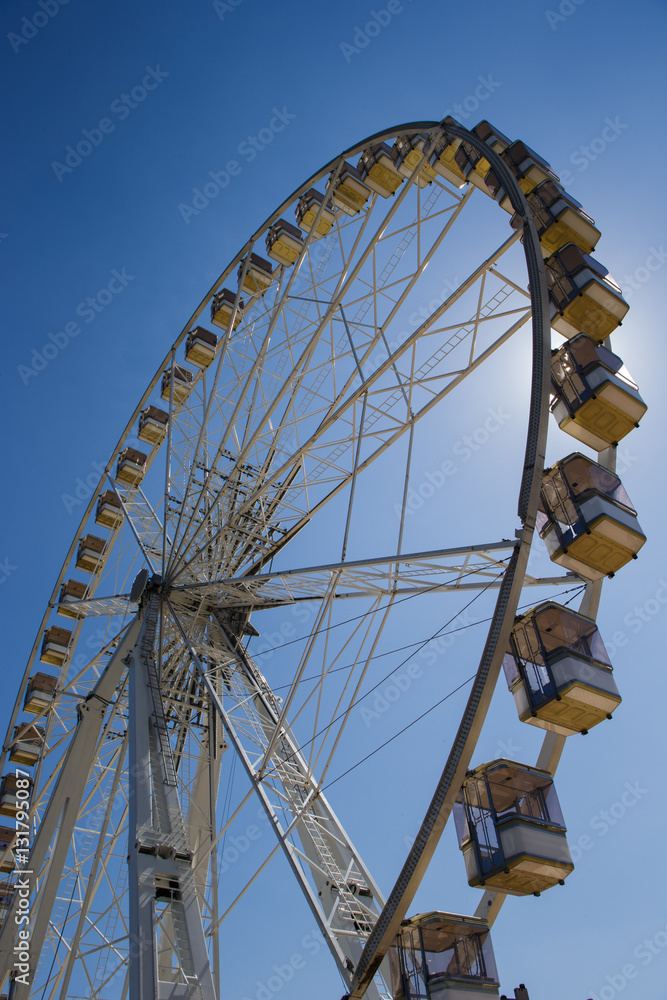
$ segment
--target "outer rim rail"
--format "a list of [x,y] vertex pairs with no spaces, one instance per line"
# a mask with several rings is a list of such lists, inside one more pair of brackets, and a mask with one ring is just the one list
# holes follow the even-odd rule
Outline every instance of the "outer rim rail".
[[547,280],[539,240],[531,210],[517,180],[498,154],[475,134],[446,120],[441,123],[444,134],[467,141],[490,162],[509,196],[513,207],[523,220],[523,241],[527,264],[533,321],[532,326],[533,365],[528,429],[523,473],[518,504],[518,511],[523,528],[502,582],[487,640],[469,699],[450,753],[417,837],[380,916],[369,937],[354,975],[349,1000],[361,1000],[397,933],[436,848],[471,760],[494,689],[511,625],[517,608],[534,530],[547,440],[551,334]]

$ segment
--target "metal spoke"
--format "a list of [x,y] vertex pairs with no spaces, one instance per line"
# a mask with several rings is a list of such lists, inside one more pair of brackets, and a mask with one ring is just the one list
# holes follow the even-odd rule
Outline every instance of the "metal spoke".
[[[131,417],[90,500],[57,580],[23,679],[3,752],[6,761],[34,672],[53,670],[55,691],[25,710],[44,731],[44,744],[34,767],[32,848],[35,978],[30,988],[14,983],[14,1000],[72,996],[212,1000],[225,994],[225,934],[269,873],[284,868],[300,891],[350,992],[376,1000],[389,997],[387,948],[442,830],[463,757],[449,767],[447,788],[424,824],[423,857],[411,853],[402,890],[386,899],[322,789],[354,769],[357,709],[378,684],[380,656],[394,665],[400,652],[417,644],[396,638],[411,613],[439,636],[450,613],[472,595],[488,613],[492,596],[499,601],[464,724],[476,735],[498,670],[498,658],[522,586],[561,589],[584,584],[574,573],[533,575],[525,570],[536,505],[526,502],[526,475],[535,482],[543,453],[546,360],[534,349],[541,376],[533,397],[520,520],[501,504],[486,542],[460,518],[444,490],[422,527],[407,517],[417,461],[433,447],[433,419],[475,386],[479,369],[498,370],[527,325],[545,326],[536,300],[542,274],[524,234],[478,223],[483,197],[426,172],[435,143],[454,125],[418,122],[369,139],[336,158],[298,189],[243,245],[173,343]],[[349,161],[372,144],[418,133],[427,135],[389,198],[374,190],[354,212],[337,187]],[[248,856],[230,880],[218,878],[228,830],[232,835],[255,800],[274,839],[259,861]],[[207,360],[181,351],[188,332],[223,287],[229,308]],[[290,217],[312,186],[324,192],[288,259],[263,241],[274,224]],[[15,942],[16,894],[0,931],[0,992],[6,991]],[[145,463],[133,481],[123,476],[119,455],[146,438]],[[159,430],[143,435],[136,421],[147,406],[165,407]],[[272,628],[293,611],[300,624],[285,643],[272,642]],[[41,641],[55,624],[62,644],[41,663]],[[465,260],[465,280],[441,283],[458,259]],[[554,765],[560,747],[547,740],[540,759]],[[456,427],[456,412],[438,425],[437,435]],[[181,365],[190,373],[183,386],[174,377]],[[384,517],[391,496],[396,517]]]

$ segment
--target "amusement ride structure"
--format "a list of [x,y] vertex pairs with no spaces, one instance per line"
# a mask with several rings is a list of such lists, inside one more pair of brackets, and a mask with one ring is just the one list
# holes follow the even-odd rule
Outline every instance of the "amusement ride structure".
[[[482,121],[471,132],[451,119],[407,124],[375,134],[342,153],[302,184],[238,251],[177,337],[129,419],[67,552],[17,694],[3,749],[0,794],[0,992],[14,999],[211,1000],[227,995],[220,929],[236,912],[219,875],[221,842],[234,817],[253,795],[273,834],[272,851],[248,879],[247,890],[281,851],[352,998],[426,1000],[499,995],[489,930],[507,894],[539,893],[562,881],[573,868],[553,779],[565,739],[609,718],[621,700],[595,619],[603,580],[635,557],[645,539],[615,467],[615,446],[647,409],[608,339],[629,308],[608,271],[591,256],[601,233],[541,156]],[[326,797],[327,777],[350,760],[347,740],[403,601],[427,608],[437,631],[453,594],[496,596],[470,693],[427,811],[393,888],[385,895]],[[422,425],[443,434],[475,373],[498,364],[520,336],[532,361],[524,455],[516,505],[495,538],[461,538],[453,517],[422,551],[405,548],[417,436]],[[473,916],[436,912],[410,916],[411,904],[452,811],[469,883],[484,890]],[[502,666],[521,720],[546,733],[537,762],[474,761],[475,748]],[[306,608],[304,633],[282,651],[279,678],[253,652],[268,623],[293,608]],[[222,818],[219,790],[233,758],[246,777],[247,794],[233,815]],[[546,431],[554,418],[576,448],[545,470]],[[426,310],[434,275],[445,275],[455,258],[467,274]],[[527,558],[539,533],[555,566],[547,577],[529,574]],[[393,489],[400,516],[385,518],[380,495]],[[577,586],[582,597],[577,609],[557,599]],[[462,236],[473,232],[477,258],[468,262]],[[527,605],[534,587],[549,588],[549,600]]]

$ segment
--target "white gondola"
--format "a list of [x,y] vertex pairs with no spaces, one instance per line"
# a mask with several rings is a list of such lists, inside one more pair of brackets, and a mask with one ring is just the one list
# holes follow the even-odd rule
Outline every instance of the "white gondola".
[[268,256],[285,266],[291,266],[298,259],[303,247],[303,237],[301,231],[295,226],[283,219],[280,219],[270,227],[266,236],[266,245]]
[[406,179],[411,177],[416,168],[421,164],[419,171],[416,177],[416,181],[420,187],[424,187],[432,183],[436,176],[436,172],[430,164],[430,156],[425,160],[424,152],[430,144],[429,136],[421,133],[415,133],[397,137],[392,150],[392,155],[396,168]]
[[551,560],[589,580],[596,580],[615,572],[636,556],[646,540],[637,519],[636,513],[618,476],[579,453],[573,453],[544,472],[536,527],[546,544]]
[[336,217],[331,207],[321,208],[324,201],[324,196],[314,188],[310,188],[299,200],[295,213],[297,224],[305,232],[313,234],[313,238],[318,238],[327,235],[334,223]]
[[134,486],[138,485],[143,480],[146,469],[147,455],[131,447],[127,447],[120,452],[118,457],[116,473],[116,478],[120,481],[127,485]]
[[77,551],[76,564],[76,568],[92,574],[98,571],[103,565],[105,556],[106,540],[90,534],[87,534],[80,539]]
[[237,328],[243,318],[244,310],[244,302],[240,298],[235,308],[237,294],[229,289],[224,288],[214,296],[211,302],[210,315],[211,322],[227,332],[233,315],[232,331]]
[[71,619],[75,619],[86,616],[78,610],[76,606],[70,606],[73,602],[77,603],[85,598],[88,588],[86,584],[73,579],[69,579],[62,582],[58,600],[57,614]]
[[[601,234],[594,224],[594,220],[584,212],[579,202],[568,194],[554,180],[545,180],[525,197],[532,211],[543,254],[545,258],[571,243],[577,246],[583,253],[588,254],[594,250]],[[511,224],[514,229],[522,229],[523,221],[517,213],[511,220]]]
[[348,215],[352,216],[358,214],[371,196],[371,189],[362,182],[359,172],[352,164],[345,162],[338,174],[334,171],[330,176],[327,182],[327,191],[331,190],[331,196],[334,205]]
[[463,852],[469,884],[497,890],[514,895],[538,893],[564,880],[574,867],[567,843],[565,826],[551,775],[546,771],[505,759],[498,759],[480,766],[466,775],[454,808],[454,814],[460,848]]
[[197,326],[187,334],[185,349],[185,360],[190,363],[202,369],[206,368],[211,364],[215,357],[218,345],[218,338],[214,333],[202,327]]
[[14,728],[11,747],[9,756],[11,760],[33,767],[39,758],[44,743],[45,731],[43,727],[30,723],[22,723]]
[[40,714],[49,708],[55,697],[57,678],[49,674],[38,672],[29,678],[24,699],[23,711],[32,714]]
[[619,326],[629,308],[622,296],[620,288],[603,265],[573,244],[569,244],[545,261],[551,306],[551,326],[568,339],[581,332],[585,333],[598,341],[603,341]]
[[[273,269],[271,263],[255,253],[251,253],[240,262],[237,274],[238,279],[241,284],[240,291],[251,296],[263,295],[270,286],[273,280]],[[243,303],[239,302],[239,309],[242,310]],[[235,325],[241,322],[239,318]]]
[[44,633],[40,656],[40,660],[55,666],[61,666],[67,656],[72,635],[72,631],[58,626],[50,626]]
[[586,732],[603,720],[609,718],[621,701],[614,679],[608,656],[595,622],[553,602],[546,602],[521,616],[515,621],[503,665],[508,685],[514,697],[520,720],[564,736]]
[[498,997],[499,989],[498,975],[487,921],[480,918],[437,912],[430,912],[417,915],[404,921],[389,954],[391,971],[392,993],[394,1000],[476,1000]]
[[[22,794],[20,798],[17,795],[18,787],[17,782],[19,778],[15,773],[9,773],[4,775],[0,783],[0,815],[5,816],[15,817],[19,808],[23,808],[26,803],[30,801],[30,790],[32,786],[32,780],[20,778],[22,781],[28,780],[28,796]],[[0,893],[2,890],[2,884],[0,884]]]
[[[463,188],[467,182],[456,161],[456,154],[461,142],[460,138],[443,136],[435,141],[434,146],[429,156],[429,164],[437,174],[445,179],[458,188]],[[453,119],[448,119],[451,124],[458,125]]]
[[552,355],[552,391],[551,410],[561,429],[596,451],[601,451],[623,439],[633,428],[637,427],[647,408],[621,359],[601,344],[584,334],[579,334]]
[[95,523],[99,525],[114,529],[118,528],[122,523],[124,516],[120,500],[113,491],[108,490],[99,495],[96,510]]
[[154,445],[161,443],[167,433],[168,419],[168,413],[165,411],[153,405],[148,405],[140,412],[137,436],[139,440]]
[[389,145],[385,143],[379,143],[371,146],[363,152],[357,165],[362,181],[370,188],[385,198],[391,197],[405,180],[394,164]]
[[[484,154],[475,147],[464,141],[460,144],[455,157],[458,166],[463,176],[486,194],[493,196],[486,182],[487,176],[491,170],[491,164]],[[511,140],[484,119],[476,125],[472,131],[492,149],[500,154],[511,144]]]
[[[523,192],[527,194],[544,181],[550,180],[559,184],[559,177],[552,169],[550,164],[524,143],[520,141],[514,141],[500,155],[512,173],[516,177]],[[490,170],[485,179],[485,183],[491,194],[499,203],[502,208],[510,214],[514,214],[514,209],[506,192],[494,170]]]
[[169,400],[172,392],[172,380],[173,382],[173,399],[175,404],[182,404],[187,398],[192,388],[193,372],[180,366],[174,366],[172,379],[172,368],[168,368],[163,374],[161,384],[161,397],[165,400]]

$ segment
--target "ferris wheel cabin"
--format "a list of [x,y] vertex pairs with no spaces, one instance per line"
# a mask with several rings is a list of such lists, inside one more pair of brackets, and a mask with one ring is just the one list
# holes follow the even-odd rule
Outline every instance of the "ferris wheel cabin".
[[[429,140],[429,136],[419,133],[409,135],[397,136],[392,151],[392,155],[396,168],[405,179],[410,178],[415,170],[422,160],[425,147]],[[432,183],[436,175],[434,169],[425,161],[422,165],[416,177],[417,184],[422,188]]]
[[106,545],[106,541],[98,536],[87,534],[80,539],[77,551],[76,568],[92,574],[103,567]]
[[[489,196],[490,192],[485,179],[491,170],[491,165],[484,155],[467,142],[462,141],[456,153],[456,162],[466,180],[472,183],[479,189]],[[500,154],[510,145],[511,140],[488,122],[484,120],[476,125],[472,131],[495,151]]]
[[160,444],[165,437],[167,432],[168,420],[168,414],[164,410],[152,405],[148,405],[140,413],[138,426],[137,437],[143,442],[155,445]]
[[32,714],[42,714],[49,709],[55,697],[57,678],[49,674],[38,672],[30,677],[26,690],[24,698],[23,711]]
[[576,246],[572,242],[545,260],[551,307],[551,326],[568,339],[582,332],[600,342],[605,340],[620,324],[629,308],[622,296],[620,288],[603,265]]
[[74,602],[78,602],[84,599],[88,589],[86,584],[73,579],[68,579],[61,584],[60,593],[59,592],[57,613],[63,617],[72,619],[76,619],[83,616],[76,607],[69,607]]
[[[539,239],[545,258],[561,249],[567,244],[574,244],[585,254],[590,253],[596,246],[601,234],[590,217],[584,212],[579,202],[568,194],[554,180],[545,180],[526,196],[533,215]],[[514,229],[523,229],[523,219],[516,213],[511,220],[511,224]]]
[[301,253],[303,246],[303,237],[300,229],[283,219],[279,219],[268,231],[265,242],[268,256],[285,266],[290,266],[295,263]]
[[[550,164],[524,143],[519,140],[510,144],[500,155],[503,160],[516,178],[523,192],[527,194],[535,189],[538,185],[547,180],[559,183],[559,177],[552,169]],[[485,183],[492,197],[497,200],[501,207],[510,214],[514,215],[514,210],[509,197],[494,171],[490,169],[485,178]]]
[[322,194],[314,188],[310,188],[299,200],[295,213],[297,224],[301,229],[308,233],[312,233],[312,238],[315,239],[327,235],[335,221],[335,215],[330,209],[324,208],[320,211],[324,198]]
[[388,198],[395,193],[403,182],[404,178],[395,166],[391,149],[387,143],[381,143],[370,146],[363,152],[357,165],[362,181],[370,188],[384,198]]
[[37,762],[45,740],[45,728],[31,723],[23,723],[15,726],[9,758],[13,761],[31,766]]
[[229,289],[224,288],[214,296],[211,302],[210,317],[213,324],[226,331],[229,327],[230,322],[233,316],[232,330],[236,329],[242,320],[244,312],[244,301],[240,299],[236,307],[237,294]]
[[623,439],[631,430],[637,427],[647,408],[621,359],[605,347],[584,334],[578,334],[552,355],[552,387],[551,410],[561,429],[596,451],[601,451]]
[[460,848],[463,852],[469,884],[515,895],[538,893],[564,880],[574,867],[567,843],[565,826],[551,775],[546,771],[504,759],[500,759],[480,766],[467,774],[454,807],[454,816]]
[[218,345],[218,338],[214,333],[202,327],[197,326],[187,334],[185,348],[185,360],[201,369],[205,369],[211,364],[215,357]]
[[333,204],[347,215],[353,216],[359,213],[371,196],[370,188],[363,183],[359,172],[352,164],[346,161],[336,178],[332,172],[327,182],[327,191],[331,189]]
[[117,462],[116,478],[120,481],[127,485],[134,486],[138,485],[143,479],[146,471],[147,455],[131,447],[127,447],[120,452]]
[[455,137],[444,136],[436,141],[429,158],[430,165],[436,173],[447,180],[458,188],[462,188],[466,182],[466,178],[461,171],[456,161],[456,156],[461,140]]
[[513,627],[503,665],[508,685],[514,697],[520,720],[564,736],[586,732],[611,714],[621,701],[613,676],[608,656],[595,622],[553,602],[546,602],[518,618]]
[[165,400],[169,400],[171,395],[173,382],[173,399],[175,404],[180,404],[185,402],[192,388],[193,374],[191,371],[181,366],[175,365],[172,373],[172,367],[168,368],[163,374],[161,384],[161,398]]
[[488,923],[482,919],[439,912],[432,912],[417,915],[405,921],[389,954],[393,1000],[480,1000],[499,996],[499,983]]
[[[8,773],[3,776],[0,785],[0,815],[15,817],[19,809],[24,807],[26,802],[30,801],[30,794],[26,796],[22,793],[20,797],[16,794],[19,789],[18,783],[19,777],[14,773]],[[30,793],[33,785],[33,779],[23,779],[28,781],[28,792]],[[23,784],[20,788],[24,789]]]
[[[273,269],[271,263],[253,252],[241,261],[237,272],[237,276],[240,283],[240,291],[251,296],[263,295],[270,286],[273,280]],[[243,303],[239,302],[239,309],[243,309]],[[228,324],[228,320],[224,326],[225,330]]]
[[113,529],[118,528],[122,523],[124,516],[121,503],[115,492],[110,489],[100,494],[97,503],[95,519],[96,524]]
[[553,562],[579,574],[589,580],[597,580],[618,570],[636,556],[646,540],[637,520],[636,512],[618,476],[579,453],[573,453],[544,472],[536,525]]
[[58,626],[51,626],[44,633],[40,656],[41,661],[58,667],[63,664],[68,652],[72,636],[72,631]]

